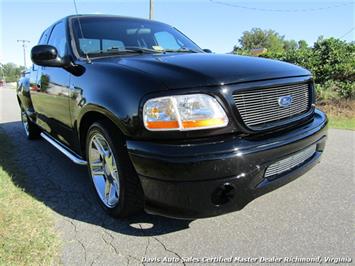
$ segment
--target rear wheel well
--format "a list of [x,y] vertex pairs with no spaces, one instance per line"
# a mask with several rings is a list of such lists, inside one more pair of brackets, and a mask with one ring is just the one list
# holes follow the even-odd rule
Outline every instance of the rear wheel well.
[[79,128],[80,144],[81,151],[83,156],[85,157],[86,155],[85,149],[86,143],[86,139],[88,132],[88,130],[92,124],[96,122],[100,122],[110,126],[112,126],[116,128],[121,132],[120,130],[114,122],[106,116],[101,113],[93,111],[86,113],[81,120]]

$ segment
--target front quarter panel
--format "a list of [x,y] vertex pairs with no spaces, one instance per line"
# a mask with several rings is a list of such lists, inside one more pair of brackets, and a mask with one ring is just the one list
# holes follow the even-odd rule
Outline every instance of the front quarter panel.
[[73,124],[75,130],[79,131],[80,123],[85,114],[89,112],[98,112],[105,115],[115,123],[126,136],[134,136],[139,125],[138,112],[141,98],[148,92],[152,90],[164,90],[164,85],[144,74],[130,70],[124,67],[118,67],[116,65],[97,63],[94,62],[90,64],[88,63],[82,64],[85,70],[83,74],[79,76],[72,76],[70,88],[70,106]]

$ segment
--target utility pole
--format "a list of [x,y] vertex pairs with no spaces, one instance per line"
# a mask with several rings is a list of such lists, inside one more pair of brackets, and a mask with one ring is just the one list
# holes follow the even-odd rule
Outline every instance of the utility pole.
[[28,40],[17,40],[18,44],[20,41],[22,44],[24,56],[24,64],[25,68],[27,68],[26,63],[26,43],[30,43],[30,41]]
[[0,77],[0,81],[3,80],[5,81],[5,78],[4,67],[2,63],[0,63],[0,66],[2,75]]
[[154,15],[154,4],[153,0],[150,0],[149,16],[149,19],[152,20]]

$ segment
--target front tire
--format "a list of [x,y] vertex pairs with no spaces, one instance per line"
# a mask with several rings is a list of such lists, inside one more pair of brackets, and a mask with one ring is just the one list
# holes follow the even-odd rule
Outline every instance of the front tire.
[[40,131],[39,127],[30,120],[27,114],[23,108],[21,106],[21,119],[24,130],[25,133],[27,138],[31,140],[36,139],[38,139],[40,136],[41,131]]
[[89,128],[86,140],[86,156],[88,163],[89,174],[99,202],[106,212],[114,217],[127,217],[138,213],[143,210],[143,191],[138,177],[129,158],[127,151],[124,146],[124,139],[122,133],[116,128],[109,123],[95,123]]

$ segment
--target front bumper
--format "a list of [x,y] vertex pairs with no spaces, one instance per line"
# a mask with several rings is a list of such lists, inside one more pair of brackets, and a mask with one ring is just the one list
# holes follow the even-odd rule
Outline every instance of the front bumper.
[[[130,157],[141,181],[145,196],[146,204],[145,208],[147,212],[176,218],[198,218],[214,216],[241,209],[252,200],[293,180],[305,173],[318,162],[325,146],[327,131],[327,119],[324,113],[316,110],[313,121],[307,124],[286,133],[255,139],[251,139],[234,136],[222,136],[218,139],[199,141],[188,143],[163,143],[128,140],[127,146]],[[267,167],[272,164],[304,149],[312,145],[316,145],[316,151],[313,156],[300,165],[272,179],[263,178]]]

